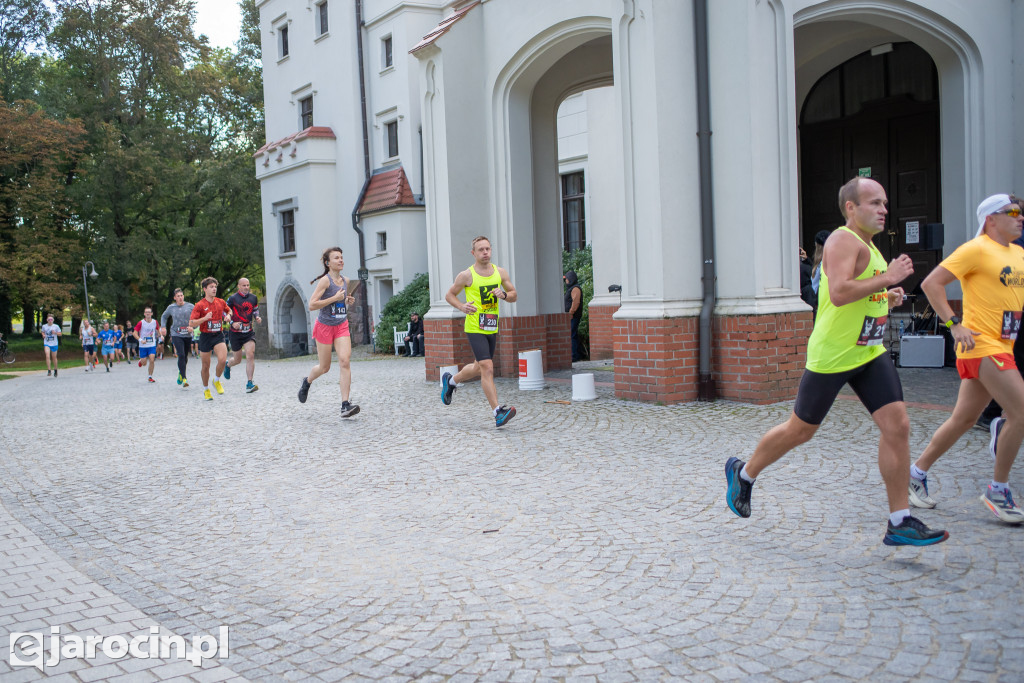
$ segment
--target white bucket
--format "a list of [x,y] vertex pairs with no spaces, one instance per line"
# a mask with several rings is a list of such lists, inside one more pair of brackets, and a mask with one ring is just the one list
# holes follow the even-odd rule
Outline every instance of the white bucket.
[[459,369],[457,365],[453,365],[449,366],[439,366],[439,384],[442,384],[443,389],[443,376],[446,372],[450,373],[453,377],[457,374]]
[[595,387],[594,374],[574,374],[572,377],[573,401],[582,401],[593,400],[597,398]]
[[540,350],[530,350],[518,353],[519,361],[519,386],[520,390],[539,390],[545,387],[542,360],[542,355]]

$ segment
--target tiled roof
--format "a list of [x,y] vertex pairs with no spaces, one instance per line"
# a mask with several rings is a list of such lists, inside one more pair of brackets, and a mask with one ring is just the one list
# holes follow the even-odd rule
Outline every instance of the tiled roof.
[[378,173],[372,177],[364,197],[357,212],[361,215],[401,206],[420,206],[413,194],[403,168],[400,166],[395,169]]
[[413,53],[432,44],[441,36],[445,33],[459,20],[474,7],[480,4],[479,0],[461,8],[443,20],[434,30],[429,33],[416,45],[409,52]]
[[312,126],[292,134],[280,140],[269,142],[254,153],[253,156],[258,157],[264,153],[286,145],[294,141],[295,142],[308,138],[317,138],[336,139],[335,135],[330,127],[318,126]]

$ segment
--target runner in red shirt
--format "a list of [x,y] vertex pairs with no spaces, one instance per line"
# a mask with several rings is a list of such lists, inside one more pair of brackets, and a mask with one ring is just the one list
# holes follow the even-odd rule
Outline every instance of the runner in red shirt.
[[204,400],[213,401],[209,385],[211,353],[217,356],[217,366],[214,387],[218,394],[224,394],[221,379],[226,365],[227,353],[223,330],[225,323],[231,324],[230,309],[224,300],[216,297],[219,282],[214,277],[206,277],[201,284],[205,297],[195,304],[191,316],[189,327],[200,329],[199,347],[201,358],[201,377],[204,388]]

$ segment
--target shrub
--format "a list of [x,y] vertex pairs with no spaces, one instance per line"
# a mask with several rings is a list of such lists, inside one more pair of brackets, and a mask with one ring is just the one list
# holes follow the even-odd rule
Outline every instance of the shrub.
[[393,328],[405,329],[410,320],[410,316],[413,311],[419,313],[421,320],[430,307],[429,282],[427,274],[419,274],[403,289],[389,300],[382,310],[380,319],[376,326],[375,338],[377,351],[384,353],[394,353],[394,347]]

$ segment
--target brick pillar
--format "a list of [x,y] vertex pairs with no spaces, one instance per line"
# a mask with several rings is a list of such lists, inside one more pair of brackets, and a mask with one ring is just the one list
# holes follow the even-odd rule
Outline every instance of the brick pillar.
[[715,317],[713,324],[713,369],[720,398],[760,404],[794,399],[805,366],[807,341],[813,328],[812,313],[808,312]]
[[[712,370],[719,398],[761,404],[789,400],[794,397],[805,365],[806,344],[812,328],[811,312],[714,317],[712,333]],[[697,400],[699,376],[699,317],[614,321],[615,395],[620,398],[669,404]]]
[[610,359],[614,358],[614,346],[615,330],[612,316],[618,310],[619,306],[596,306],[592,305],[588,307],[590,352],[589,356],[591,360]]
[[[571,344],[569,326],[569,316],[566,312],[533,316],[501,317],[499,324],[499,332],[494,361],[495,377],[518,378],[518,352],[540,348],[545,371],[571,368]],[[464,330],[464,318],[439,320],[425,319],[425,361],[426,380],[439,381],[439,366],[456,365],[461,367],[474,361]]]
[[692,401],[697,399],[698,317],[628,320],[615,320],[614,339],[615,395],[620,398],[669,404]]

